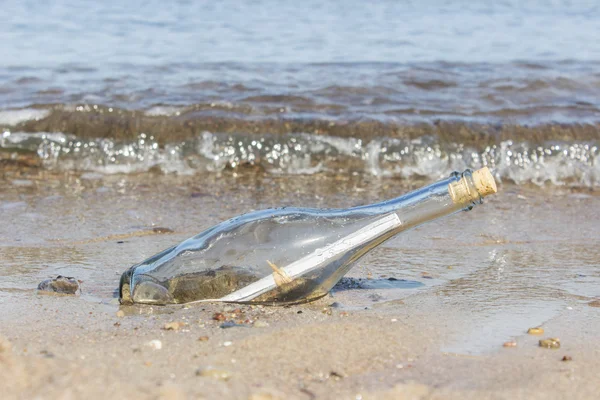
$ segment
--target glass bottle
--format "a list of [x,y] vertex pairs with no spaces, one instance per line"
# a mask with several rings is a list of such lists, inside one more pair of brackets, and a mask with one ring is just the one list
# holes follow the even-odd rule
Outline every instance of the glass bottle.
[[371,250],[397,234],[426,222],[463,210],[470,210],[473,206],[482,202],[482,197],[498,191],[493,177],[487,167],[474,172],[452,173],[449,177],[397,198],[374,204],[344,209],[281,208],[253,212],[232,218],[157,254],[124,272],[120,284],[121,303],[176,304],[203,301],[282,304],[310,301],[323,296],[348,272],[357,261]]

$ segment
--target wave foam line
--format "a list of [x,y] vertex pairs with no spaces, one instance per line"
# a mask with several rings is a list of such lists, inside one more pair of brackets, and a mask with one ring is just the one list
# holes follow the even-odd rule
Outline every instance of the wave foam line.
[[458,143],[442,143],[433,136],[424,136],[416,139],[378,138],[369,140],[310,134],[269,135],[217,134],[206,132],[191,139],[162,145],[152,136],[141,133],[135,141],[120,141],[105,138],[91,139],[80,139],[73,135],[58,133],[40,133],[4,132],[0,137],[0,151],[35,151],[47,169],[89,171],[109,174],[142,172],[157,168],[166,173],[192,174],[201,171],[217,172],[228,169],[258,168],[272,174],[313,174],[323,172],[346,173],[365,173],[379,177],[413,178],[418,177],[437,179],[455,170],[476,169],[487,166],[493,170],[497,178],[521,184],[528,183],[593,187],[600,186],[600,144],[596,141],[551,141],[533,144],[523,141],[508,140],[480,149]]

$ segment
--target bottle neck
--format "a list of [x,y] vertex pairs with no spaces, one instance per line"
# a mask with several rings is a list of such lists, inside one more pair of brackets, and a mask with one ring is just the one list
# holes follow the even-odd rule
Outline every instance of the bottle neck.
[[[419,203],[430,197],[439,198],[447,197],[453,205],[456,202],[452,200],[450,187],[455,187],[462,184],[459,183],[464,176],[470,176],[470,171],[468,170],[463,173],[453,172],[448,178],[441,180],[398,197],[373,204],[354,207],[350,211],[364,211],[384,214],[395,211],[401,208]],[[469,208],[471,204],[462,200],[457,198],[456,203],[460,203],[465,208]],[[472,182],[468,178],[467,183]]]
[[356,207],[349,211],[356,212],[365,212],[371,214],[382,215],[395,213],[401,221],[401,225],[396,231],[405,230],[431,220],[463,210],[469,210],[475,205],[481,203],[484,195],[478,186],[471,170],[467,170],[462,173],[453,172],[449,177],[399,197],[371,205]]

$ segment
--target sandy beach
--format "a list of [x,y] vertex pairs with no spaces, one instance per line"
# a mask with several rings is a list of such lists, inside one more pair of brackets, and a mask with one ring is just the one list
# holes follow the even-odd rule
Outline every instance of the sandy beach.
[[[590,1],[566,0],[517,2],[367,1],[146,1],[4,0],[0,9],[2,53],[0,60],[0,400],[58,399],[355,400],[516,400],[600,399],[600,195],[600,7]],[[348,208],[392,199],[465,170],[491,169],[500,190],[473,208],[423,225],[384,242],[357,263],[327,295],[314,302],[283,307],[214,303],[161,306],[119,304],[119,281],[124,271],[156,254],[239,214],[275,207]],[[232,247],[228,239],[241,231],[227,231],[205,260],[168,264],[164,276],[145,283],[151,299],[177,266],[197,279],[228,278],[241,267],[254,269],[229,285],[265,277],[269,287],[289,285],[288,266],[322,267],[327,273],[360,253],[355,240],[366,242],[366,233],[348,219],[308,221],[289,247],[288,218],[275,221],[283,230],[246,229]],[[78,291],[69,295],[45,294],[37,285],[62,275]],[[443,207],[444,183],[423,209],[431,216]],[[295,281],[298,295],[317,279],[306,274]],[[410,219],[389,215],[392,229],[410,226]],[[172,301],[181,282],[179,274],[162,301]],[[257,240],[239,240],[245,234],[269,238],[256,247]],[[333,253],[338,264],[312,261]],[[270,257],[274,248],[286,253],[278,259]],[[321,235],[321,226],[331,227],[330,235]],[[197,272],[198,264],[216,269]],[[384,231],[384,218],[373,222]]]
[[[0,198],[3,221],[0,231],[0,271],[3,279],[0,294],[1,373],[3,398],[109,398],[113,396],[134,398],[279,399],[530,399],[593,398],[600,388],[596,376],[600,361],[598,346],[598,227],[593,218],[600,200],[593,192],[520,187],[504,183],[498,194],[480,207],[413,230],[389,242],[359,263],[330,295],[313,303],[288,307],[274,307],[225,304],[198,304],[187,306],[120,306],[116,297],[119,276],[127,267],[228,217],[249,210],[283,204],[328,207],[345,207],[397,195],[409,189],[385,180],[324,176],[277,177],[251,173],[182,177],[149,174],[82,179],[81,174],[18,169],[5,171]],[[71,276],[81,280],[81,293],[75,296],[41,294],[34,289],[41,280],[58,275]],[[560,349],[540,348],[539,339],[560,338]],[[526,334],[530,327],[543,327],[543,335]],[[311,180],[314,190],[303,190]],[[232,321],[241,326],[221,327]]]

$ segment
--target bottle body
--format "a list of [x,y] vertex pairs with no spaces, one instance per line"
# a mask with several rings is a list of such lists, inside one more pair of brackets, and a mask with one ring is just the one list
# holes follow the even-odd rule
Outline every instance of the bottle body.
[[[286,304],[313,300],[326,294],[355,264],[359,259],[375,247],[397,234],[420,224],[470,207],[482,198],[475,190],[471,172],[465,171],[395,199],[375,204],[343,210],[333,209],[326,210],[295,208],[284,208],[254,212],[233,218],[203,232],[134,266],[123,274],[120,287],[122,303],[173,304],[212,300],[234,302]],[[455,193],[469,192],[469,186],[473,188],[471,195],[460,197]]]

